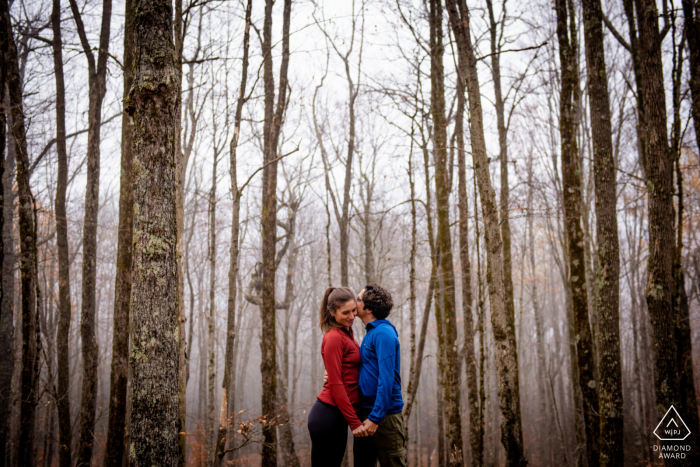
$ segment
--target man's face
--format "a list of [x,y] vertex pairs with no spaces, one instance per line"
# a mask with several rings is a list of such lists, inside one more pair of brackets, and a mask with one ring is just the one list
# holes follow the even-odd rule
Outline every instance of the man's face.
[[363,289],[358,296],[356,300],[357,300],[357,305],[356,309],[357,317],[361,319],[367,315],[368,311],[365,310],[363,298],[365,291],[365,289]]

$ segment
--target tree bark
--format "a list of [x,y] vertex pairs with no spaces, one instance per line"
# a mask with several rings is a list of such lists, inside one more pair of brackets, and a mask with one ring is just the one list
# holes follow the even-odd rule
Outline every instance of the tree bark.
[[[623,436],[623,402],[619,321],[619,246],[616,203],[616,172],[613,154],[611,114],[606,70],[601,0],[582,0],[588,80],[593,151],[596,219],[596,236],[598,247],[598,263],[594,293],[596,316],[597,360],[599,376],[598,387],[600,422],[600,465],[624,465]],[[584,402],[587,395],[582,387]]]
[[288,84],[287,75],[289,60],[289,40],[291,5],[291,0],[285,0],[284,5],[283,20],[282,59],[279,77],[279,91],[276,105],[272,57],[272,16],[273,0],[266,0],[262,52],[265,95],[264,102],[264,153],[262,219],[262,299],[261,316],[262,332],[261,336],[262,414],[267,423],[263,426],[262,437],[263,446],[261,463],[263,467],[277,467],[277,440],[275,423],[277,387],[275,285],[276,257],[277,199],[277,148],[286,105],[286,96]]
[[[469,411],[469,423],[470,429],[469,440],[471,447],[472,466],[479,467],[483,464],[483,440],[479,427],[479,399],[476,361],[474,343],[474,329],[472,309],[471,267],[469,253],[469,212],[466,188],[466,156],[463,131],[464,110],[466,105],[464,79],[467,72],[465,63],[460,60],[458,66],[457,95],[458,102],[457,106],[455,126],[458,166],[459,249],[461,268],[462,306],[463,313],[464,341],[463,351],[465,364]],[[506,233],[503,229],[502,234],[505,239]],[[508,226],[508,238],[511,231]],[[497,96],[500,96],[500,86]]]
[[129,462],[131,466],[177,466],[180,452],[178,443],[179,419],[179,329],[176,197],[178,188],[176,144],[180,86],[179,71],[173,43],[173,10],[169,0],[137,0],[134,4],[134,80],[125,106],[134,123],[134,231],[132,307],[132,347],[130,353],[132,368],[131,442]]
[[[12,396],[12,376],[14,368],[14,358],[12,345],[13,333],[13,317],[4,306],[0,306],[0,354],[6,356],[0,360],[0,467],[5,467],[7,441],[10,425],[10,403]],[[5,259],[4,244],[4,232],[5,228],[4,207],[5,202],[4,198],[6,134],[7,125],[5,99],[5,89],[7,64],[6,63],[6,55],[3,51],[0,56],[0,261],[4,263]],[[0,280],[0,303],[4,303],[4,280]],[[6,40],[0,39],[1,50],[6,50]],[[0,34],[4,34],[4,30],[0,30]]]
[[502,95],[500,62],[501,44],[498,32],[499,24],[503,29],[506,16],[505,12],[507,0],[503,0],[503,21],[496,22],[492,0],[486,0],[489,13],[489,26],[491,42],[491,68],[494,85],[495,99],[495,107],[497,119],[497,127],[499,140],[500,178],[500,193],[499,202],[502,248],[503,254],[504,304],[511,328],[509,334],[515,347],[515,326],[514,297],[512,273],[511,232],[509,217],[509,197],[510,189],[508,177],[508,154],[507,131],[505,120],[505,103]]
[[82,246],[83,250],[81,298],[81,315],[80,328],[82,347],[83,370],[80,423],[77,466],[82,467],[90,466],[93,452],[97,387],[98,347],[95,332],[96,298],[97,250],[97,236],[99,200],[100,152],[102,104],[106,89],[106,78],[111,18],[112,0],[104,0],[103,4],[98,56],[96,61],[88,40],[80,11],[75,0],[69,1],[82,47],[88,61],[89,93],[87,163],[87,178]]
[[54,0],[52,14],[54,70],[56,83],[56,121],[57,135],[56,148],[58,165],[55,202],[56,230],[58,257],[59,302],[58,306],[59,318],[56,340],[57,364],[58,369],[57,380],[57,402],[59,433],[59,467],[70,467],[72,454],[71,449],[72,440],[69,390],[70,386],[69,355],[69,337],[72,308],[70,293],[70,271],[68,234],[66,204],[66,195],[68,179],[68,166],[66,142],[65,103],[65,89],[63,68],[60,0]]
[[36,232],[34,226],[33,198],[29,181],[29,164],[27,148],[26,129],[22,98],[22,86],[19,68],[17,50],[13,37],[11,19],[7,0],[1,0],[0,5],[0,36],[4,36],[2,47],[6,72],[6,83],[9,94],[9,102],[12,125],[11,130],[14,141],[17,167],[16,172],[19,200],[20,266],[21,292],[21,332],[22,340],[21,357],[19,427],[17,465],[33,465],[36,394],[37,330],[35,269],[36,258],[34,249]]
[[230,168],[232,203],[232,216],[230,258],[230,263],[228,277],[227,325],[222,397],[216,447],[216,455],[220,464],[223,465],[228,430],[230,421],[232,403],[229,399],[229,393],[235,377],[234,346],[235,342],[236,310],[239,247],[240,215],[240,202],[242,193],[239,189],[237,181],[237,149],[240,135],[242,120],[242,111],[246,100],[247,77],[249,61],[250,29],[251,22],[252,0],[248,0],[246,10],[243,43],[243,58],[239,91],[234,120],[234,133],[230,145]]
[[209,244],[209,315],[207,320],[208,338],[208,362],[207,371],[208,379],[207,412],[205,419],[206,465],[214,465],[215,438],[213,431],[214,427],[216,388],[216,354],[215,350],[216,344],[215,326],[216,314],[216,258],[217,254],[216,217],[217,192],[216,188],[217,182],[218,152],[215,147],[213,155],[211,188],[209,194],[209,230],[208,234]]
[[[113,320],[112,363],[110,381],[109,415],[105,461],[105,467],[121,467],[123,459],[126,427],[129,342],[129,320],[132,280],[133,206],[134,200],[132,175],[133,171],[133,130],[130,117],[123,111],[122,120],[121,171],[120,186],[119,213],[119,229],[117,251],[117,264]],[[123,95],[126,100],[133,81],[133,0],[125,0],[124,57],[124,88]]]
[[487,277],[493,334],[495,343],[496,367],[499,382],[498,391],[501,410],[501,439],[506,451],[506,466],[518,466],[527,464],[524,455],[519,390],[519,374],[517,349],[514,332],[514,325],[505,305],[504,268],[498,210],[495,200],[495,192],[491,184],[485,143],[480,91],[475,56],[470,36],[469,13],[465,0],[447,0],[447,8],[458,48],[459,58],[465,62],[465,79],[469,100],[472,151],[484,219],[487,256]]
[[689,82],[691,93],[691,114],[693,119],[696,137],[696,145],[700,146],[700,2],[697,0],[682,0],[682,5],[686,30],[685,32],[687,40],[689,52],[690,77]]
[[533,179],[533,157],[531,152],[528,162],[527,177],[528,188],[527,203],[528,214],[527,219],[528,256],[531,275],[530,280],[532,284],[531,293],[532,306],[534,318],[536,342],[536,358],[537,364],[536,377],[539,396],[539,407],[540,415],[543,425],[543,431],[539,443],[539,462],[544,465],[546,457],[545,447],[549,438],[550,422],[551,418],[548,416],[547,395],[545,384],[546,360],[544,342],[544,332],[542,320],[542,312],[540,308],[537,285],[538,281],[536,273],[534,226],[534,217],[532,213],[534,206],[533,194],[534,190]]
[[[433,119],[433,140],[435,148],[435,178],[438,232],[437,240],[440,246],[441,254],[442,279],[444,286],[442,309],[445,323],[444,348],[444,358],[438,357],[438,363],[444,374],[442,383],[444,390],[444,408],[447,421],[447,438],[449,443],[448,450],[451,466],[463,466],[462,433],[460,411],[460,398],[458,365],[454,267],[449,214],[449,169],[447,165],[447,142],[445,112],[445,99],[443,58],[444,52],[442,22],[442,0],[431,0],[430,5],[431,84],[431,111]],[[440,315],[436,306],[436,318]],[[440,319],[436,322],[440,330]]]
[[[575,16],[569,10],[567,0],[557,0],[556,7],[559,54],[561,71],[560,121],[563,208],[567,242],[569,277],[574,319],[577,364],[579,372],[578,379],[581,390],[586,436],[586,454],[589,465],[595,466],[599,465],[599,453],[600,421],[598,413],[598,400],[595,357],[588,313],[588,302],[585,271],[584,242],[581,226],[581,185],[579,167],[579,156],[576,135],[576,119],[579,83],[575,23]],[[615,181],[613,177],[613,189]]]
[[646,299],[651,323],[652,347],[657,416],[662,417],[670,405],[679,404],[677,348],[675,333],[676,316],[673,305],[673,260],[675,252],[673,191],[673,156],[668,145],[666,109],[663,70],[661,55],[661,39],[658,27],[658,11],[654,0],[634,0],[638,17],[640,77],[642,84],[641,95],[644,106],[644,124],[642,132],[645,136],[646,151],[644,155],[645,174],[648,188],[649,248],[647,271]]

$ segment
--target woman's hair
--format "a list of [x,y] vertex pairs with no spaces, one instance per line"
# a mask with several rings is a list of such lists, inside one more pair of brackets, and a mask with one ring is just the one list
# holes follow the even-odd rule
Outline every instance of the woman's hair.
[[393,306],[393,301],[390,293],[385,289],[375,283],[371,283],[365,286],[364,293],[362,297],[364,308],[370,310],[376,319],[385,319],[389,314]]
[[342,327],[342,325],[337,322],[331,313],[337,311],[341,306],[349,301],[355,301],[355,294],[348,287],[341,287],[337,288],[333,287],[328,287],[324,293],[320,308],[320,327],[324,333],[330,330],[330,329]]

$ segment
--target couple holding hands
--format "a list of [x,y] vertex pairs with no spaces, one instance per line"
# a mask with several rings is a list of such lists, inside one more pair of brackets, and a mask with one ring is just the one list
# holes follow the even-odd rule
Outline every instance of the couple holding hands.
[[[396,329],[387,318],[393,306],[390,293],[378,285],[371,282],[357,296],[347,287],[329,288],[325,291],[320,309],[320,326],[324,333],[321,351],[327,375],[323,388],[308,417],[308,428],[312,442],[311,457],[312,467],[336,467],[341,465],[347,445],[347,426],[351,428],[355,438],[353,450],[355,467],[374,467],[378,459],[382,467],[406,466],[404,448],[405,441],[403,424],[400,367],[400,345]],[[361,346],[355,340],[352,328],[355,316],[361,320],[367,332]]]

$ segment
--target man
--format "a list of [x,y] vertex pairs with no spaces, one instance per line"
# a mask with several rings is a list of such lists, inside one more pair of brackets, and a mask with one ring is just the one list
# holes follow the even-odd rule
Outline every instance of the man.
[[355,438],[353,451],[355,467],[374,467],[378,459],[382,467],[406,466],[404,449],[405,439],[403,422],[400,368],[400,345],[396,328],[386,319],[394,305],[390,293],[375,283],[370,283],[360,293],[357,299],[357,315],[365,325],[367,333],[361,344],[361,367],[359,380],[361,409],[359,416],[367,431],[366,435]]

